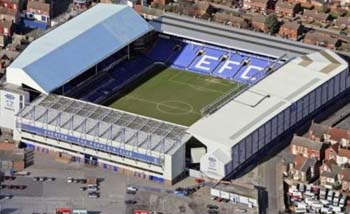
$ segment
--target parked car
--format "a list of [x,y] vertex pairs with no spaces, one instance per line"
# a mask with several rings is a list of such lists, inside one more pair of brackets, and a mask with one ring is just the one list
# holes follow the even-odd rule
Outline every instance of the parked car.
[[99,198],[99,196],[100,196],[98,192],[89,192],[88,195],[89,198]]
[[218,211],[216,210],[210,209],[209,211],[208,209],[208,214],[218,214]]
[[86,187],[80,187],[81,192],[82,191],[84,191],[88,188]]
[[19,171],[14,174],[17,176],[27,176],[31,174],[27,171]]
[[46,179],[46,177],[39,177],[39,181],[45,181]]
[[33,181],[39,181],[39,177],[33,177]]
[[137,203],[137,201],[135,200],[125,200],[125,204],[132,205]]
[[217,209],[220,208],[216,205],[208,204],[207,207],[209,209]]
[[67,183],[72,183],[74,179],[71,177],[67,177]]
[[138,189],[136,187],[132,186],[129,186],[128,185],[127,190],[131,191],[135,191],[135,193]]
[[126,193],[128,194],[135,195],[136,193],[136,191],[127,190]]
[[53,177],[48,177],[47,180],[50,181],[54,181],[57,180]]
[[13,196],[9,194],[4,194],[6,195],[2,195],[1,194],[0,199],[11,199]]
[[100,189],[96,186],[88,186],[87,190],[88,189],[90,191],[97,191]]

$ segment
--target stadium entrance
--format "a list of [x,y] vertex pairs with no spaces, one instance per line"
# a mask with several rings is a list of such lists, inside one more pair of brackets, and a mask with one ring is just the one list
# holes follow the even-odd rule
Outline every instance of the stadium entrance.
[[97,157],[86,154],[84,154],[84,163],[87,165],[92,166],[96,166],[98,165],[98,161]]

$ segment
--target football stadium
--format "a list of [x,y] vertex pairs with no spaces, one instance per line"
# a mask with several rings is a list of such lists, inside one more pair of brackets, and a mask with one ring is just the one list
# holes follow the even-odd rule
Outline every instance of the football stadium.
[[342,96],[350,85],[347,63],[334,52],[254,32],[237,29],[187,17],[170,14],[151,20],[145,20],[129,7],[120,5],[99,4],[50,31],[30,44],[7,69],[6,80],[0,88],[0,126],[12,131],[15,140],[30,148],[43,152],[71,156],[74,161],[97,166],[159,182],[173,183],[182,178],[190,168],[200,177],[220,180],[230,176],[258,158],[263,151],[273,147],[277,138],[328,106],[336,99]]

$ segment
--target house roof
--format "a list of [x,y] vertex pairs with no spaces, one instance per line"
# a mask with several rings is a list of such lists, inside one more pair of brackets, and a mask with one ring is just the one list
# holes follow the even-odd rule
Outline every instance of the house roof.
[[304,40],[310,40],[314,41],[323,42],[329,44],[331,44],[335,45],[339,40],[340,39],[336,36],[335,35],[323,32],[321,32],[316,30],[314,31],[310,31],[306,33]]
[[339,25],[350,25],[350,18],[346,16],[347,17],[336,17],[338,18],[334,21]]
[[343,148],[339,148],[338,155],[341,156],[346,157],[350,159],[350,150]]
[[323,146],[323,143],[321,142],[314,141],[304,137],[299,137],[301,136],[294,135],[294,136],[291,143],[293,145],[300,146],[313,149],[314,150],[320,151]]
[[296,22],[286,22],[280,27],[282,28],[286,28],[290,29],[297,30],[302,26],[300,23]]
[[309,158],[305,160],[300,170],[306,172],[310,167],[315,166],[315,165],[317,162],[318,161],[314,158]]
[[324,134],[328,134],[329,128],[329,127],[325,125],[312,122],[311,127],[310,125],[309,133],[310,133],[315,136],[321,139],[323,138]]
[[266,4],[271,0],[251,0],[251,4],[258,3],[262,4]]
[[323,171],[320,176],[324,177],[333,178],[337,175],[332,172],[328,171]]
[[323,139],[324,134],[330,135],[331,140],[340,141],[341,139],[345,139],[350,140],[350,131],[347,130],[334,127],[329,127],[325,125],[314,123],[313,122],[309,130],[313,135],[321,139],[322,137]]
[[342,139],[348,139],[349,141],[350,137],[350,132],[347,130],[342,129],[334,127],[333,127],[331,128],[330,128],[328,133],[331,137],[331,139],[338,141],[340,141]]
[[343,177],[342,180],[345,181],[350,181],[350,168],[346,168],[342,169],[340,173]]
[[7,82],[17,85],[25,84],[43,93],[47,94],[59,87],[124,47],[131,43],[136,39],[151,31],[152,27],[131,8],[125,5],[107,4],[98,4],[93,7],[34,41],[25,49],[7,69]]
[[229,21],[233,23],[233,24],[236,23],[242,23],[244,22],[244,18],[236,16],[230,14],[222,13],[215,13],[214,15],[215,21],[223,21],[221,22]]
[[266,16],[259,14],[257,15],[256,15],[252,18],[252,22],[265,23],[266,17]]
[[302,26],[300,23],[296,22],[286,22],[280,27],[282,28],[286,28],[290,29],[297,30]]
[[35,10],[39,10],[45,12],[50,13],[50,4],[44,2],[38,1],[29,1],[27,5],[27,10],[31,9]]
[[0,14],[3,15],[7,15],[16,16],[18,14],[18,10],[4,7],[0,7]]
[[327,150],[331,150],[331,149],[336,153],[338,153],[339,149],[339,143],[336,143],[327,148]]
[[286,1],[280,0],[276,3],[276,8],[281,7],[279,8],[288,9],[294,9],[295,7],[298,3],[290,3]]
[[307,17],[311,17],[317,19],[324,20],[328,20],[330,16],[330,14],[322,13],[323,12],[318,12],[315,10],[304,10],[304,11],[303,15]]
[[17,4],[21,1],[19,0],[0,0],[0,3],[10,3]]
[[[324,165],[325,165],[331,170],[328,172],[332,174],[332,176],[338,175],[341,170],[341,167],[337,165],[336,161],[332,159],[328,160],[327,159],[324,163]],[[328,171],[327,169],[326,171]]]
[[14,24],[12,23],[14,22],[5,20],[0,20],[0,26],[1,26],[5,28],[12,28],[10,27]]
[[295,169],[297,170],[301,170],[304,165],[304,164],[307,159],[308,158],[303,157],[305,156],[300,155],[296,155],[294,163],[295,163]]

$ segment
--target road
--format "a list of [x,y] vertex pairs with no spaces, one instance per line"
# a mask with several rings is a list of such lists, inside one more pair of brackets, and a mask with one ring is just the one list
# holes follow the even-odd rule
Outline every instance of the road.
[[265,187],[267,192],[268,198],[268,207],[266,211],[267,214],[273,213],[277,213],[280,211],[284,210],[283,199],[283,185],[281,167],[281,158],[278,154],[276,156],[265,162],[258,166],[259,175],[262,177],[261,183],[261,186]]

